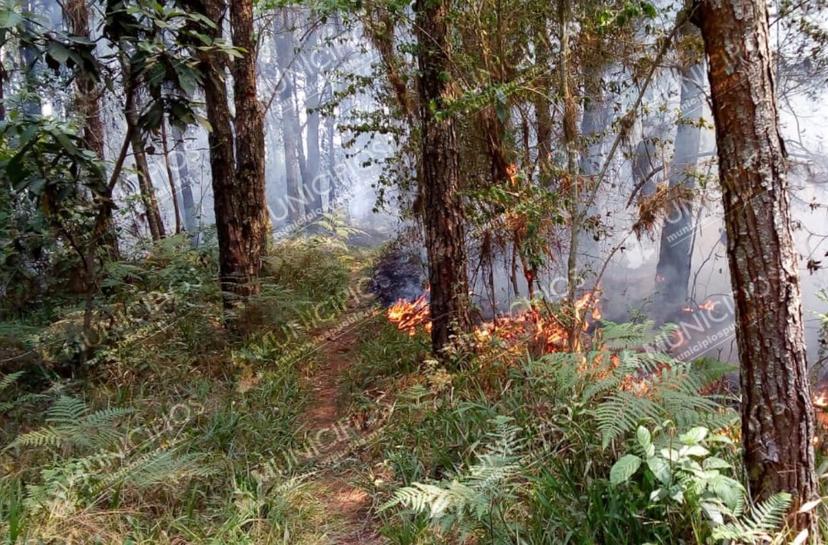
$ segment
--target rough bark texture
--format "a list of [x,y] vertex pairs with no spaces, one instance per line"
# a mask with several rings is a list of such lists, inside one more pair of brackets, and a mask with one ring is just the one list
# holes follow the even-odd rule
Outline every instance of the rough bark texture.
[[448,4],[447,0],[417,0],[415,6],[418,47],[421,143],[422,147],[422,176],[420,180],[420,195],[423,206],[423,216],[429,265],[429,277],[431,289],[430,309],[432,320],[432,344],[435,354],[440,354],[448,343],[451,335],[468,331],[470,324],[463,205],[459,194],[460,178],[459,155],[454,124],[451,115],[436,115],[445,108],[448,91],[449,43],[447,20]]
[[[688,289],[690,277],[695,226],[692,202],[680,198],[668,211],[661,233],[660,250],[656,274],[656,302],[655,307],[660,315],[660,321],[678,311],[688,301]],[[702,64],[693,64],[684,68],[681,73],[681,91],[680,106],[682,121],[678,126],[675,141],[675,150],[669,176],[669,188],[676,189],[683,187],[693,191],[698,186],[695,171],[700,145],[701,128],[698,123],[701,119],[705,97],[702,82],[704,68]]]
[[[237,140],[234,142],[234,128],[228,102],[224,57],[217,53],[202,51],[200,61],[204,75],[204,88],[208,120],[213,128],[209,136],[212,183],[219,247],[220,279],[225,298],[225,306],[231,306],[248,296],[258,292],[259,286],[256,280],[261,268],[268,225],[264,189],[263,122],[261,106],[256,96],[255,77],[255,44],[253,33],[252,4],[250,0],[232,0],[231,21],[235,46],[244,48],[244,52],[233,67],[236,114],[235,127]],[[194,8],[216,24],[215,39],[220,37],[227,9],[224,0],[193,0]]]
[[[737,312],[737,339],[740,353],[742,397],[742,434],[751,492],[759,499],[779,491],[792,492],[797,505],[817,496],[814,472],[814,416],[808,384],[796,254],[793,245],[786,177],[785,150],[779,132],[769,41],[768,18],[765,3],[748,0],[710,0],[699,3],[696,15],[709,60],[709,74],[718,147],[719,169],[728,239],[728,257]],[[814,528],[813,514],[797,515],[796,526]]]
[[235,254],[232,274],[238,278],[235,292],[242,296],[258,292],[258,285],[255,281],[259,274],[266,250],[267,236],[270,227],[265,190],[264,113],[257,96],[256,69],[257,46],[253,18],[253,0],[230,0],[230,11],[233,45],[243,49],[244,53],[236,59],[232,67],[235,110],[234,126],[236,139],[235,144],[236,160],[235,183],[232,191],[234,228],[228,231],[230,239],[228,249]]

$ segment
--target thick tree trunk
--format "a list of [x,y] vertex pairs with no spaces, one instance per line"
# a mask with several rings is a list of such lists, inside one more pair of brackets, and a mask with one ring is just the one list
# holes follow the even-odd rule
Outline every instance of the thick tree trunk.
[[281,106],[283,143],[285,156],[286,180],[287,193],[285,203],[289,221],[294,222],[299,221],[305,213],[306,199],[303,189],[302,169],[300,162],[301,131],[298,114],[295,107],[294,100],[293,80],[291,70],[293,66],[292,61],[296,54],[294,50],[290,14],[288,8],[282,8],[282,12],[275,17],[274,36],[277,61],[280,73],[282,90],[279,97]]
[[438,117],[437,112],[445,109],[449,86],[446,75],[449,70],[448,2],[444,0],[417,0],[415,4],[418,49],[421,139],[422,151],[422,176],[420,180],[420,197],[423,204],[423,216],[429,265],[429,277],[431,289],[430,309],[432,320],[432,346],[435,354],[441,354],[453,335],[468,331],[470,324],[463,204],[459,195],[460,177],[459,153],[452,116]]
[[[255,43],[253,33],[252,4],[250,0],[232,0],[230,11],[234,45],[245,49],[233,66],[236,107],[235,132],[238,141],[234,143],[234,128],[228,102],[224,56],[214,52],[201,53],[202,70],[205,74],[204,87],[208,119],[212,127],[209,138],[213,193],[219,249],[220,279],[226,307],[231,307],[248,296],[258,292],[259,286],[256,280],[260,271],[268,225],[264,192],[263,120],[261,106],[257,100],[255,82]],[[195,0],[196,9],[215,23],[214,38],[220,38],[227,6],[223,0]]]
[[[75,75],[75,109],[83,127],[83,138],[85,146],[99,158],[104,160],[104,130],[101,109],[101,91],[94,77],[80,69]],[[101,180],[100,187],[96,189],[95,199],[99,200],[100,212],[105,228],[105,234],[101,242],[110,258],[117,260],[120,256],[117,235],[113,218],[113,204],[110,193],[106,187],[106,180]],[[91,40],[89,19],[90,15],[86,0],[67,0],[64,6],[64,12],[71,34]]]
[[[676,312],[687,302],[695,227],[692,201],[679,199],[668,210],[661,233],[660,250],[656,273],[656,292],[655,307],[660,315],[658,321],[663,321]],[[698,187],[695,170],[700,149],[701,128],[699,122],[702,116],[704,100],[703,79],[703,64],[693,64],[681,70],[681,96],[680,100],[681,122],[678,126],[674,145],[675,149],[669,177],[669,189],[685,188],[692,191]]]
[[[779,133],[766,4],[749,0],[706,0],[698,4],[697,16],[709,61],[709,75],[718,148],[719,170],[728,239],[728,255],[737,316],[737,339],[740,353],[742,397],[742,433],[745,460],[752,494],[760,499],[783,490],[793,494],[796,506],[819,495],[814,472],[814,417],[808,382],[796,253],[793,244],[784,146]],[[796,527],[815,529],[814,510],[796,517]]]
[[235,263],[241,279],[236,293],[243,296],[258,292],[258,285],[255,281],[259,275],[263,259],[267,249],[267,237],[270,226],[265,189],[264,112],[257,95],[256,66],[257,46],[253,19],[253,0],[231,0],[231,27],[234,46],[244,50],[244,54],[238,57],[232,67],[234,81],[236,166],[234,194],[235,200],[234,215],[240,225],[238,231],[234,231],[233,248],[240,247],[244,259]]

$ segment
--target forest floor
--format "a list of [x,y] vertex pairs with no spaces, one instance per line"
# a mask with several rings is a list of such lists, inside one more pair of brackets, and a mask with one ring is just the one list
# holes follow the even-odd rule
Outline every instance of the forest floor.
[[[143,260],[116,265],[108,290],[96,303],[107,318],[104,341],[83,365],[77,364],[77,325],[83,316],[82,302],[57,300],[18,321],[0,322],[0,356],[16,365],[0,373],[0,543],[128,543],[132,545],[435,545],[467,543],[599,543],[636,544],[686,542],[697,528],[678,522],[699,520],[674,505],[653,505],[649,477],[631,486],[614,486],[610,473],[628,444],[640,440],[639,421],[682,422],[683,427],[661,432],[670,440],[703,424],[724,438],[737,434],[738,414],[706,394],[727,366],[684,364],[661,354],[656,362],[670,361],[671,373],[642,374],[649,362],[637,348],[652,340],[646,324],[607,324],[587,366],[581,354],[550,353],[537,358],[526,349],[533,336],[475,336],[475,352],[456,350],[442,363],[430,357],[430,338],[422,327],[402,330],[364,287],[375,279],[379,251],[350,249],[337,240],[316,239],[280,245],[269,257],[263,292],[232,316],[234,327],[227,329],[213,254],[193,252],[186,240],[159,245]],[[714,445],[717,467],[729,479],[742,473],[737,450],[728,440]],[[631,359],[623,367],[615,364],[617,353]],[[618,384],[638,388],[629,396]]]
[[341,463],[344,454],[366,439],[369,431],[347,413],[343,392],[343,382],[346,372],[355,362],[354,353],[364,330],[361,324],[340,332],[336,327],[318,334],[324,341],[317,357],[319,364],[311,375],[305,378],[311,392],[307,410],[303,417],[308,437],[319,457],[318,464],[325,467],[313,476],[325,511],[336,523],[331,537],[336,545],[377,545],[382,543],[369,512],[371,501],[369,494],[354,482],[359,476]]

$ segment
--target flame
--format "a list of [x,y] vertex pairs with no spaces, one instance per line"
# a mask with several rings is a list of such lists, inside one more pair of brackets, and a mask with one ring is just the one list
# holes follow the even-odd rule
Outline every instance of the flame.
[[424,293],[413,302],[401,299],[389,307],[387,311],[387,316],[390,322],[396,324],[399,330],[407,332],[411,336],[415,335],[418,327],[422,326],[427,332],[431,332],[431,324],[428,297],[428,293]]
[[718,303],[715,301],[709,299],[704,302],[698,305],[698,308],[702,310],[710,311],[714,310]]
[[818,395],[814,396],[813,401],[812,400],[814,406],[820,409],[828,409],[828,391],[821,391]]
[[[472,339],[477,346],[484,346],[492,342],[495,338],[504,341],[507,347],[521,348],[528,343],[546,353],[558,352],[567,350],[567,342],[571,333],[562,321],[554,316],[543,315],[535,306],[511,316],[500,316],[491,321],[480,324],[472,333]],[[428,292],[412,301],[401,299],[387,309],[388,320],[400,330],[413,337],[421,326],[426,332],[431,332]],[[577,300],[575,304],[576,317],[579,329],[586,331],[592,321],[601,320],[601,313],[597,292],[589,292]]]

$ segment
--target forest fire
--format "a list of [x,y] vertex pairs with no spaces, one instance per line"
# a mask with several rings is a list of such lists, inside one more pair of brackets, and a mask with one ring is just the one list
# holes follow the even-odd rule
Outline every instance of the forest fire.
[[411,336],[414,336],[418,327],[422,326],[426,332],[430,332],[431,328],[431,324],[428,300],[429,294],[426,292],[412,302],[402,299],[399,300],[388,308],[387,313],[388,320],[392,323],[396,324],[399,330],[406,332]]
[[[521,342],[526,342],[543,353],[557,352],[566,350],[570,335],[570,331],[563,321],[552,315],[545,315],[534,306],[510,316],[499,316],[488,322],[484,322],[475,328],[472,335],[476,343],[482,345],[496,338],[504,341],[509,345],[515,345]],[[387,319],[399,329],[412,336],[416,334],[418,328],[422,327],[426,332],[430,332],[431,326],[428,302],[429,293],[427,292],[413,301],[401,299],[387,309]],[[601,319],[601,311],[596,293],[590,292],[578,299],[575,304],[577,316],[577,329],[586,331],[591,323]]]
[[697,311],[705,311],[710,312],[715,310],[719,303],[719,302],[711,298],[693,306],[688,305],[683,307],[682,311],[686,313],[693,313]]

